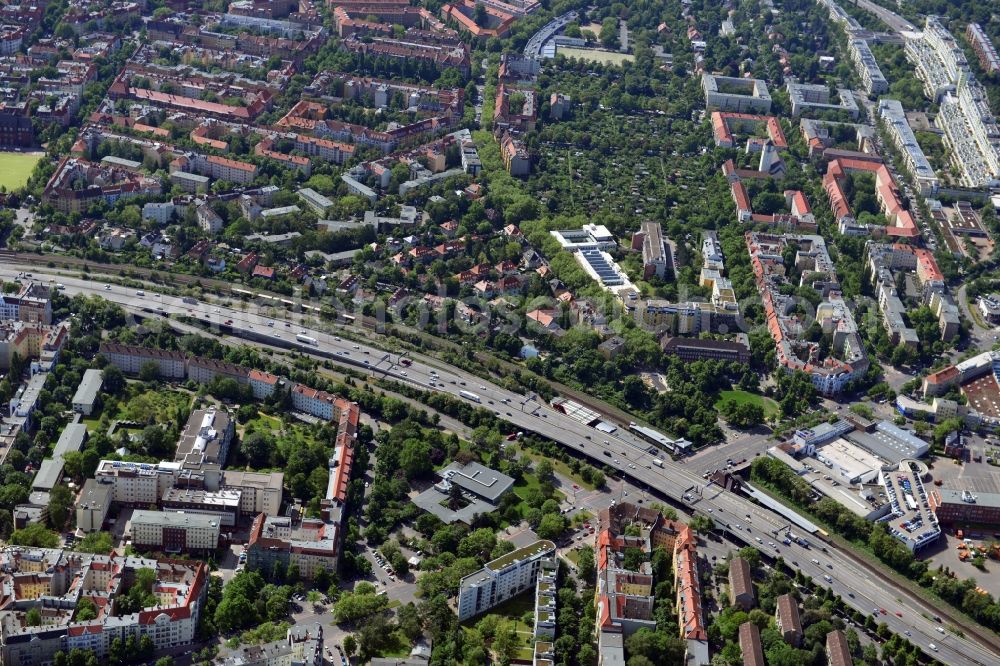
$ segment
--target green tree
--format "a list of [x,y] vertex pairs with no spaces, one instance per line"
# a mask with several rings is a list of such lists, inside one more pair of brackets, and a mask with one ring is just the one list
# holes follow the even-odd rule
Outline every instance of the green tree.
[[140,368],[139,375],[139,380],[146,382],[153,382],[158,380],[160,376],[159,365],[153,361],[145,362]]
[[50,548],[56,548],[59,544],[59,535],[45,528],[45,526],[39,523],[30,523],[22,529],[14,531],[11,535],[10,540],[11,544],[17,545]]
[[342,640],[342,647],[345,654],[348,658],[352,657],[357,651],[357,642],[353,635],[349,634]]
[[592,547],[588,546],[583,546],[578,550],[577,571],[579,579],[586,584],[594,580],[596,569],[594,551]]
[[110,553],[114,547],[113,539],[110,532],[93,532],[88,534],[76,544],[74,550],[81,552],[104,554]]

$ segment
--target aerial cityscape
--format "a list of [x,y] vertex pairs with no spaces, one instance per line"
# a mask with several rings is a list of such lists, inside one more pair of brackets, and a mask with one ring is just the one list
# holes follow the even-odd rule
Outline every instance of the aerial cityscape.
[[0,0],[0,666],[1000,666],[1000,26],[997,4],[967,0],[189,0]]

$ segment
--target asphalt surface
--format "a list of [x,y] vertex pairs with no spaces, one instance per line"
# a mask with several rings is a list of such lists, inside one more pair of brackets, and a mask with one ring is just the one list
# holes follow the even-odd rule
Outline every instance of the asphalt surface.
[[[929,653],[931,642],[939,649],[933,655],[949,665],[964,664],[986,666],[1000,662],[1000,651],[984,640],[938,632],[939,623],[929,619],[943,611],[857,566],[859,562],[831,547],[828,552],[780,544],[781,532],[790,526],[787,519],[744,498],[705,484],[697,469],[665,459],[664,468],[652,465],[655,457],[646,451],[651,445],[620,427],[612,434],[602,433],[531,398],[516,394],[435,359],[415,356],[410,367],[399,365],[400,355],[280,319],[256,315],[254,303],[247,304],[247,311],[205,303],[186,303],[179,298],[154,294],[151,286],[145,286],[146,295],[137,295],[135,289],[53,274],[34,266],[0,266],[0,277],[12,278],[20,271],[33,272],[33,279],[63,283],[67,294],[81,293],[100,296],[138,314],[156,307],[166,313],[199,318],[209,322],[232,321],[233,333],[271,343],[296,346],[305,351],[421,388],[459,396],[461,391],[473,392],[481,405],[522,430],[535,432],[627,475],[635,481],[679,503],[689,504],[683,497],[694,492],[693,509],[712,518],[718,527],[732,538],[756,546],[765,554],[778,556],[822,585],[827,585],[849,605],[866,614],[882,608],[887,612],[877,619],[895,633],[911,632],[910,640]],[[316,345],[295,343],[295,335],[302,332],[318,341]],[[354,335],[364,336],[364,331],[355,326]],[[770,542],[779,543],[779,551],[766,545]]]
[[868,0],[855,0],[855,4],[876,16],[893,31],[898,33],[904,31],[918,31],[919,29],[905,19],[886,8]]

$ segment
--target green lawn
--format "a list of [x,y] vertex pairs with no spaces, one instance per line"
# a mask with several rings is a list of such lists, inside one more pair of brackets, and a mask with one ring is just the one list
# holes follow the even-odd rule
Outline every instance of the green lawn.
[[632,62],[634,59],[634,55],[596,49],[565,47],[559,46],[556,52],[568,58],[576,58],[582,60],[620,66],[623,62]]
[[766,416],[775,415],[779,413],[779,405],[773,400],[766,397],[741,390],[726,390],[720,392],[719,400],[716,403],[716,407],[723,401],[728,399],[740,403],[756,404],[762,407]]
[[[526,500],[531,490],[540,488],[540,483],[538,479],[534,474],[528,473],[524,473],[519,481],[513,486],[513,492],[522,500],[518,505],[518,510],[523,517],[528,510],[528,506]],[[561,503],[565,499],[565,495],[558,490],[554,490],[552,498]]]
[[516,445],[507,445],[513,446],[518,453],[530,459],[534,464],[543,459],[548,460],[552,465],[555,472],[561,476],[568,478],[578,485],[589,490],[595,490],[594,485],[584,481],[582,477],[574,473],[566,463],[560,460],[548,458],[540,454],[529,449],[522,448]]
[[399,631],[391,633],[387,638],[386,642],[381,648],[375,656],[387,658],[404,658],[409,656],[412,648],[412,646],[405,636]]
[[43,157],[43,153],[22,153],[0,152],[0,185],[11,191],[18,189],[26,185],[35,166]]

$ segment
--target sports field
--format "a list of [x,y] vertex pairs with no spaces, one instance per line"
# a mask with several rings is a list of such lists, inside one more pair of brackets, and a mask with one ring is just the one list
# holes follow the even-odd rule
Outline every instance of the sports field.
[[620,65],[625,62],[631,62],[635,59],[633,55],[610,51],[595,49],[568,47],[559,46],[557,49],[557,54],[562,55],[568,58],[575,58],[588,61],[614,65]]
[[35,166],[43,157],[43,153],[24,153],[0,152],[0,186],[5,187],[7,191],[12,191],[23,187],[27,182]]

